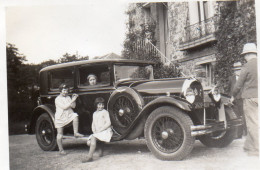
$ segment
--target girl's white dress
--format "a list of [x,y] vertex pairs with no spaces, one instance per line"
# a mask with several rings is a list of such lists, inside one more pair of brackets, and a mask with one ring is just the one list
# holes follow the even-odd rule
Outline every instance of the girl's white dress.
[[[92,135],[101,141],[108,142],[110,142],[113,132],[112,133],[111,124],[109,114],[107,110],[103,109],[102,111],[95,111],[93,115],[92,129],[93,133],[90,137],[90,139]],[[106,127],[103,125],[107,125],[109,124],[110,125],[107,129],[103,129]]]
[[56,109],[55,118],[55,126],[56,128],[60,128],[65,126],[71,122],[74,118],[78,116],[78,114],[73,112],[72,107],[73,107],[74,109],[76,105],[75,102],[73,104],[71,108],[70,104],[71,102],[71,98],[68,96],[65,97],[60,95],[56,97],[55,102]]

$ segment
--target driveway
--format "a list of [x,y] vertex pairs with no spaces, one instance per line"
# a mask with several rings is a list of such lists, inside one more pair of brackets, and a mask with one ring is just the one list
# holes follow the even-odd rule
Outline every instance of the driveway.
[[21,169],[33,170],[38,169],[67,169],[69,170],[74,169],[95,170],[99,169],[104,170],[141,170],[145,169],[149,170],[188,169],[219,170],[226,169],[231,170],[260,169],[259,161],[258,157],[249,156],[242,150],[244,139],[240,139],[236,140],[227,147],[225,148],[207,148],[198,141],[195,142],[194,148],[190,155],[185,160],[179,161],[162,161],[154,157],[147,147],[144,139],[115,142],[105,145],[104,150],[104,156],[100,158],[94,153],[94,161],[89,163],[81,163],[82,158],[87,155],[89,149],[82,139],[68,139],[64,140],[64,148],[68,153],[68,155],[60,156],[57,151],[49,151],[51,152],[42,151],[39,147],[36,140],[35,135],[15,135],[9,137],[10,163],[10,169],[14,170]]

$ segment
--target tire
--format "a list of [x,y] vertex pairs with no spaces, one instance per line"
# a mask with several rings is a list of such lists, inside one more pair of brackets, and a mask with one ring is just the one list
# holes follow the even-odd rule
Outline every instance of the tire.
[[38,144],[42,150],[46,151],[50,151],[57,150],[56,133],[57,135],[53,122],[50,117],[47,113],[42,113],[44,114],[40,115],[38,119],[37,119],[35,131],[36,133],[36,137]]
[[144,132],[147,145],[149,149],[158,159],[165,160],[181,160],[185,158],[192,150],[195,142],[195,138],[191,136],[191,130],[190,128],[193,123],[188,115],[184,112],[176,108],[167,106],[162,107],[158,108],[151,113],[148,118],[145,124],[145,132]]
[[[227,146],[232,143],[232,142],[236,137],[238,129],[234,127],[224,131],[212,132],[214,133],[210,134],[202,136],[199,137],[200,142],[206,146],[209,147],[222,148]],[[235,113],[233,112],[231,108],[225,108],[227,119],[228,120],[232,119],[237,117]]]

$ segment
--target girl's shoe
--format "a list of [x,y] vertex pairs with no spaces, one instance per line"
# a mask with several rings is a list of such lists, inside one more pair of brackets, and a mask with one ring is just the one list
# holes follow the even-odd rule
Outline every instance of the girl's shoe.
[[90,162],[93,161],[93,158],[88,156],[86,158],[82,160],[82,163]]
[[103,150],[102,149],[98,149],[98,156],[101,157],[103,156]]
[[67,154],[64,150],[60,150],[62,151],[59,151],[60,155],[66,155]]
[[84,135],[79,133],[74,133],[74,137],[84,137]]

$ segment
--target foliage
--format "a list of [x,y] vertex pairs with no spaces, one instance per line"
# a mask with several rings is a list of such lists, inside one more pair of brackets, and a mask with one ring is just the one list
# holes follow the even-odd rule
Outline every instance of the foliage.
[[[22,115],[23,111],[26,111],[25,107],[28,102],[26,87],[26,79],[28,79],[27,75],[24,72],[23,62],[27,60],[26,59],[25,56],[24,56],[18,52],[18,48],[11,44],[7,44],[6,52],[7,56],[7,75],[8,95],[8,100],[9,120],[17,118],[17,114]],[[23,104],[19,105],[23,107],[18,107],[18,102],[22,103]]]
[[[174,64],[170,64],[169,66],[164,65],[161,60],[161,57],[158,51],[153,47],[153,50],[148,50],[148,45],[152,46],[156,46],[155,32],[156,24],[154,23],[150,23],[148,24],[141,24],[139,25],[141,29],[134,29],[134,27],[128,27],[128,31],[126,34],[126,38],[124,42],[124,47],[122,53],[123,57],[127,59],[142,60],[147,61],[151,61],[155,63],[154,68],[154,77],[157,78],[163,78],[176,77],[180,75],[180,72],[179,72]],[[141,48],[137,48],[137,43],[140,42],[140,39],[142,44]],[[149,40],[151,44],[148,43]],[[129,20],[129,22],[133,22],[131,21]]]
[[10,94],[9,99],[12,100],[15,98],[15,94],[20,91],[19,90],[22,86],[18,85],[22,82],[21,79],[20,72],[19,72],[23,62],[27,60],[26,59],[24,55],[19,54],[18,50],[15,46],[11,44],[7,44],[6,52],[7,56],[7,84],[9,88],[8,89],[8,94]]
[[71,55],[67,53],[63,55],[63,58],[62,56],[59,60],[58,58],[58,63],[63,63],[75,61],[86,60],[90,59],[89,58],[88,56],[84,57],[81,57],[76,54],[72,55]]
[[46,61],[44,61],[39,64],[41,68],[43,68],[51,65],[58,64],[58,62],[51,59],[50,59]]
[[232,1],[218,2],[219,8],[219,12],[218,29],[216,33],[216,37],[218,41],[216,45],[218,53],[217,56],[215,76],[218,83],[219,84],[223,85],[223,88],[227,93],[229,88],[228,85],[228,78],[232,73],[232,66],[234,62],[240,61],[243,63],[244,61],[241,55],[240,55],[244,44],[248,42],[252,42],[256,43],[256,28],[255,7],[254,0],[249,0],[245,1]]

